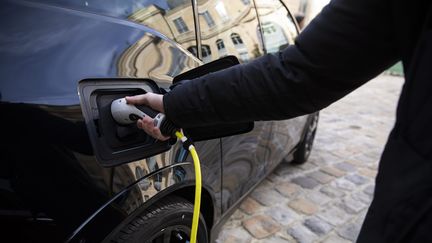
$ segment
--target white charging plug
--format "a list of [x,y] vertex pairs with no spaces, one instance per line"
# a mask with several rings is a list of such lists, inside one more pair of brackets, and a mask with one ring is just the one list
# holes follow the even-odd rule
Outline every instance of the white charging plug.
[[[139,119],[141,119],[149,115],[139,109],[134,105],[130,104],[127,103],[125,98],[121,98],[113,101],[112,100],[111,107],[111,112],[114,119],[117,123],[124,125],[126,125],[134,123]],[[154,126],[160,128],[161,125],[165,118],[165,115],[162,113],[158,113],[155,117],[149,116],[154,119]]]

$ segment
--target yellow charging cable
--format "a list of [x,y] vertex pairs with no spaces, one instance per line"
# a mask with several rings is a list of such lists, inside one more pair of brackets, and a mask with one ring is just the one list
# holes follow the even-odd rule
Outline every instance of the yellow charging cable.
[[[199,221],[200,210],[201,198],[201,194],[202,182],[200,164],[199,158],[195,148],[193,144],[192,144],[190,145],[189,145],[188,149],[191,154],[193,160],[195,173],[195,194],[193,214],[191,233],[190,238],[190,242],[192,243],[196,243],[197,234]],[[175,133],[176,137],[182,141],[183,143],[187,141],[187,139],[181,131],[176,131]]]

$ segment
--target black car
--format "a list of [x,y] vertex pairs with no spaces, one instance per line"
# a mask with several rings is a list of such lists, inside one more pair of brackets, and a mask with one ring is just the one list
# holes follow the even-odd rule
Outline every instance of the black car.
[[[251,60],[265,54],[275,53],[293,43],[298,31],[296,23],[283,3],[277,0],[82,0],[78,1],[66,0],[5,0],[0,3],[0,100],[2,139],[0,157],[0,240],[6,242],[188,242],[194,197],[194,172],[190,156],[180,143],[171,140],[165,142],[155,141],[133,125],[121,125],[114,123],[108,106],[113,100],[129,95],[150,92],[164,93],[188,79]],[[222,124],[186,131],[194,140],[200,157],[203,176],[202,204],[198,236],[198,242],[214,241],[220,227],[244,197],[284,159],[301,163],[307,160],[315,134],[318,114],[282,121],[229,124]]]

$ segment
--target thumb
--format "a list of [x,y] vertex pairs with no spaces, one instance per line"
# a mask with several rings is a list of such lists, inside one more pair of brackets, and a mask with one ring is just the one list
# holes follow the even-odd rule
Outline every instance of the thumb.
[[142,95],[130,96],[126,96],[125,98],[127,103],[129,104],[138,105],[143,105],[141,104],[147,105],[148,103],[146,96],[146,94],[140,94]]

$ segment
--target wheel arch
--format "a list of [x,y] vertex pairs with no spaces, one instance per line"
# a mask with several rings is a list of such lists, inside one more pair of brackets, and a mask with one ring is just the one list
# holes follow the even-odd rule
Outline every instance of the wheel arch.
[[[108,242],[106,240],[118,233],[118,230],[122,228],[128,224],[141,214],[147,209],[156,203],[165,199],[173,196],[182,198],[186,200],[192,204],[194,204],[195,190],[195,185],[192,181],[186,184],[176,185],[169,188],[164,192],[160,193],[156,195],[148,201],[135,210],[134,213],[123,219],[123,221],[106,237],[104,242]],[[214,197],[206,186],[203,186],[201,196],[201,213],[204,218],[207,229],[207,236],[209,240],[211,236],[211,228],[213,227],[215,215],[214,214],[215,210]],[[207,207],[203,207],[204,204]]]
[[[146,203],[142,204],[139,208],[135,209],[133,213],[127,217],[123,219],[121,223],[117,225],[116,229],[114,230],[106,237],[104,242],[112,236],[116,234],[118,230],[132,221],[147,209],[156,203],[172,196],[180,197],[186,200],[192,204],[194,204],[195,190],[195,186],[194,182],[188,182],[190,183],[178,184],[173,186],[169,188],[165,191],[158,194],[153,197]],[[211,227],[213,227],[214,221],[215,216],[214,215],[215,210],[214,206],[214,197],[206,186],[203,185],[202,189],[201,198],[201,213],[204,218],[207,228],[207,235],[209,240],[211,236]],[[203,207],[204,204],[207,207]]]
[[[134,212],[124,219],[107,237],[108,238],[117,232],[118,229],[122,228],[122,226],[126,225],[135,218],[147,209],[156,203],[172,196],[180,197],[188,201],[192,204],[194,204],[195,192],[195,186],[194,181],[190,181],[190,182],[179,184],[174,185],[167,189],[163,192],[157,194],[145,203],[138,208],[134,210]],[[204,218],[207,228],[208,240],[211,236],[211,229],[214,224],[215,212],[214,195],[209,191],[211,191],[207,186],[203,185],[202,189],[201,198],[201,206],[200,210],[202,215]],[[207,207],[203,207],[204,204]]]

